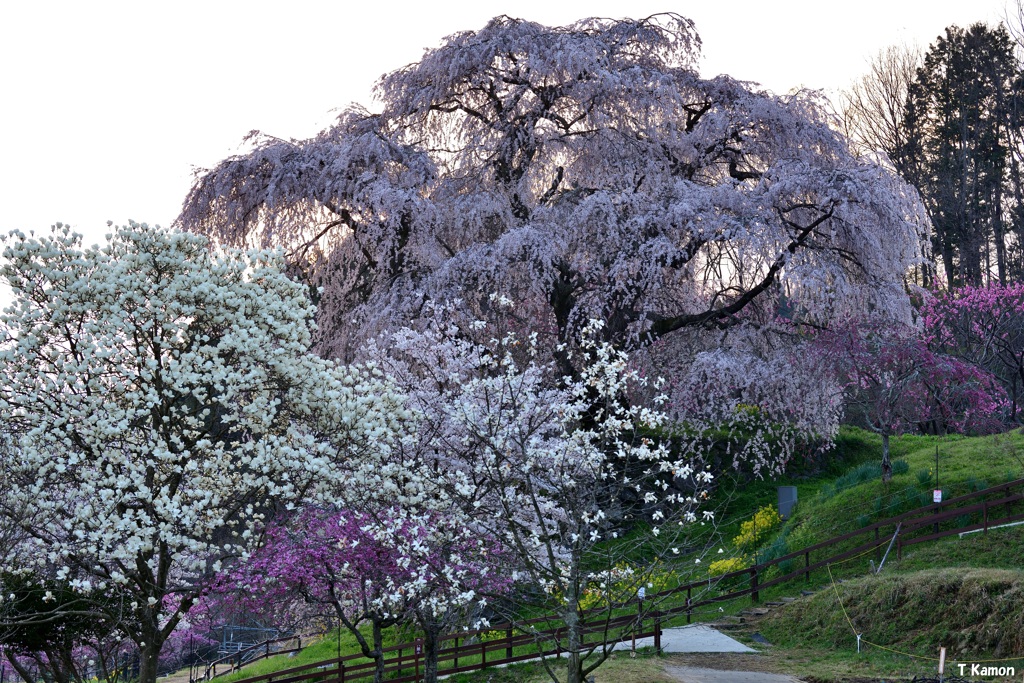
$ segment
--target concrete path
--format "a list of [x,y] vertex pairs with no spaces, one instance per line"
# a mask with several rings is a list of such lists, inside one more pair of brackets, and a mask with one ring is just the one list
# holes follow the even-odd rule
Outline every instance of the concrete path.
[[665,666],[665,672],[669,675],[675,677],[679,683],[800,683],[799,679],[794,678],[790,676],[770,673],[742,671],[727,671],[679,666]]
[[[757,651],[714,629],[702,624],[693,624],[688,626],[667,628],[662,632],[661,643],[663,651],[667,653],[753,653]],[[637,648],[654,647],[654,641],[652,637],[636,640]],[[615,650],[629,650],[632,642],[627,640],[617,645]]]

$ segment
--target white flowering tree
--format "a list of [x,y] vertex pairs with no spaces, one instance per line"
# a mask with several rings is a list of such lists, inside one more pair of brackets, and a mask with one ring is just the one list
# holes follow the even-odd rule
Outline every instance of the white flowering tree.
[[[582,355],[569,356],[591,318],[607,321],[598,337],[635,355],[661,339],[670,358],[682,358],[681,372],[695,353],[735,350],[748,368],[755,359],[784,368],[764,347],[793,338],[776,334],[772,322],[779,314],[821,324],[866,310],[909,321],[911,308],[902,284],[928,222],[916,192],[890,171],[853,153],[816,92],[777,95],[728,76],[702,77],[697,70],[700,41],[691,21],[673,13],[634,20],[585,19],[561,28],[497,16],[480,30],[455,33],[419,61],[381,78],[377,87],[379,114],[352,107],[331,128],[308,140],[288,141],[256,135],[251,150],[199,175],[178,219],[183,226],[233,245],[281,245],[289,251],[292,267],[323,288],[318,345],[324,355],[357,359],[364,340],[420,317],[423,300],[455,300],[484,315],[489,292],[505,292],[566,376],[579,376]],[[772,420],[825,414],[819,432],[834,429],[833,411],[802,410],[800,387],[762,396],[759,409]],[[723,335],[741,330],[749,345],[722,344]],[[811,368],[799,385],[813,385]]]
[[14,300],[0,317],[0,418],[17,440],[18,448],[4,454],[1,511],[19,525],[25,535],[17,556],[33,564],[2,568],[14,571],[34,570],[81,591],[97,590],[120,597],[128,615],[111,615],[141,652],[140,679],[153,682],[160,648],[224,560],[247,553],[274,506],[294,504],[327,489],[337,465],[357,450],[369,453],[387,441],[397,414],[390,389],[369,370],[340,367],[309,354],[313,312],[303,287],[283,275],[284,259],[277,253],[212,252],[206,238],[134,224],[115,231],[106,246],[82,249],[79,236],[60,226],[48,237],[35,238],[14,232],[6,238],[1,275],[12,289]]
[[[585,622],[587,608],[608,607],[633,599],[652,576],[678,556],[697,519],[706,517],[698,508],[713,478],[699,463],[698,455],[708,444],[703,423],[691,422],[684,433],[673,433],[664,412],[626,399],[657,391],[631,370],[623,353],[597,340],[603,325],[594,321],[583,331],[582,351],[589,358],[579,377],[559,377],[557,367],[538,349],[538,334],[521,337],[508,327],[514,323],[512,303],[502,296],[490,297],[496,321],[467,321],[454,306],[428,306],[421,330],[401,329],[377,349],[388,372],[408,395],[408,407],[418,417],[418,429],[394,453],[414,476],[395,494],[404,506],[438,506],[453,529],[496,540],[506,558],[505,565],[533,607],[557,613],[566,627],[560,646],[567,657],[568,681],[578,683],[602,663],[624,631],[609,627],[597,641],[583,635],[601,622]],[[624,535],[638,524],[650,526],[642,552]],[[512,611],[501,615],[517,623],[532,611]],[[489,598],[486,584],[476,589],[482,599]],[[560,680],[548,661],[553,680]]]

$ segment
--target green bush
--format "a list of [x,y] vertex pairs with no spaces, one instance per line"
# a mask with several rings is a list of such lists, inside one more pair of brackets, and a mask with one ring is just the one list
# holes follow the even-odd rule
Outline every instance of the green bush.
[[968,492],[973,492],[982,490],[988,488],[988,484],[983,480],[978,480],[973,476],[968,477],[966,484],[967,486]]
[[834,485],[836,492],[848,489],[881,476],[881,468],[880,464],[873,462],[864,463],[836,479]]
[[891,463],[893,475],[899,475],[906,474],[910,468],[909,464],[906,460],[902,459],[897,459]]
[[766,563],[788,554],[790,551],[787,540],[784,534],[778,537],[760,553],[760,561]]
[[932,472],[929,470],[923,469],[916,472],[916,477],[919,484],[923,486],[927,486],[932,480]]

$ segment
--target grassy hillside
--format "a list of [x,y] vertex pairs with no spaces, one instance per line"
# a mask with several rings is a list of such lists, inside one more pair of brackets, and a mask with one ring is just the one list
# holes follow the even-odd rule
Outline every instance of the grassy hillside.
[[[837,440],[837,449],[824,460],[795,463],[786,476],[774,481],[722,478],[718,491],[719,537],[702,541],[723,545],[728,554],[743,554],[729,543],[758,508],[775,505],[777,485],[794,485],[800,499],[793,517],[768,537],[756,551],[758,558],[794,550],[931,502],[934,485],[935,452],[938,447],[940,484],[947,498],[1013,479],[1024,473],[1024,437],[1019,433],[977,438],[903,436],[891,441],[897,474],[887,486],[880,480],[880,438],[863,430],[844,428]],[[943,643],[963,651],[1024,655],[1024,577],[1021,573],[1024,530],[1023,526],[909,547],[901,561],[891,558],[882,577],[865,577],[866,560],[836,568],[835,574],[850,579],[838,586],[856,627],[882,645],[929,653]],[[828,581],[828,574],[822,570],[811,577],[819,590],[813,598],[797,602],[766,620],[763,631],[782,653],[837,653],[842,670],[856,642]],[[333,634],[295,657],[276,658],[245,667],[245,677],[338,656],[337,636]],[[541,680],[543,672],[535,664],[519,669],[462,676],[458,681]],[[599,675],[613,670],[624,682],[632,667],[639,667],[636,680],[659,680],[655,660],[637,663],[621,660],[600,669]],[[762,599],[797,594],[805,585],[801,582],[762,593]],[[342,634],[341,654],[358,652],[353,637]],[[682,581],[706,570],[707,564],[690,565]],[[727,614],[749,606],[747,599],[723,606]],[[407,641],[411,634],[389,633],[389,642]],[[908,658],[902,655],[885,655],[898,665]],[[713,619],[720,614],[716,609],[703,617]],[[631,535],[644,533],[639,526]]]
[[773,643],[783,646],[856,650],[856,632],[862,634],[865,650],[868,642],[905,653],[925,657],[936,657],[940,646],[947,646],[949,658],[961,661],[976,661],[980,658],[1024,657],[1024,571],[1004,569],[940,568],[905,572],[886,572],[881,575],[850,580],[772,613],[760,625],[761,632]]
[[[1024,436],[1017,432],[994,436],[969,438],[956,435],[943,437],[903,436],[892,441],[892,457],[896,463],[894,478],[887,486],[882,483],[877,460],[881,451],[880,438],[861,430],[845,429],[840,443],[855,444],[857,457],[845,460],[856,465],[835,477],[817,477],[801,486],[798,481],[799,500],[796,510],[782,531],[789,549],[797,549],[867,525],[874,521],[930,504],[935,483],[935,452],[939,451],[939,483],[946,499],[1017,478],[1024,472]],[[775,501],[766,494],[762,500],[750,500],[747,510]],[[776,482],[772,482],[768,495],[773,495]]]

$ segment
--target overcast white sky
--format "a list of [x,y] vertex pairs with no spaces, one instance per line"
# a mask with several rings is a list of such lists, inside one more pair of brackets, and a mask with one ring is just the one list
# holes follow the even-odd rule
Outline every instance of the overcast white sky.
[[4,137],[0,167],[0,234],[15,228],[41,230],[58,221],[72,224],[92,242],[101,239],[109,219],[121,224],[130,219],[167,225],[175,218],[196,167],[206,167],[235,152],[244,135],[254,128],[282,138],[307,138],[331,122],[334,110],[354,101],[372,106],[370,91],[377,76],[411,62],[452,32],[482,27],[490,17],[504,13],[556,26],[586,16],[637,17],[670,10],[694,19],[703,40],[703,74],[727,73],[783,92],[800,85],[835,92],[864,72],[866,61],[882,47],[903,41],[927,46],[948,24],[995,23],[1004,17],[1006,0],[868,0],[841,2],[791,0],[615,1],[427,2],[226,1],[102,2],[10,2],[0,4],[0,128]]

